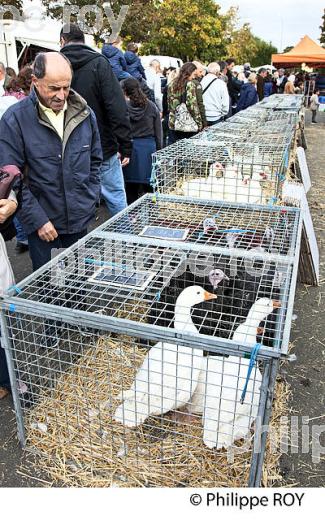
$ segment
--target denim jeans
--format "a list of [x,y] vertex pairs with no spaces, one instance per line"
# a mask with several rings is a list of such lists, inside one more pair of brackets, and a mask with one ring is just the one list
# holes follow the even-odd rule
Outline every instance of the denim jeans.
[[122,169],[118,154],[116,154],[108,159],[103,161],[100,172],[101,192],[107,206],[110,216],[113,216],[127,207],[127,203]]
[[13,219],[16,231],[16,238],[17,242],[22,243],[26,245],[28,244],[28,238],[26,233],[20,221],[17,217],[13,217],[15,218]]

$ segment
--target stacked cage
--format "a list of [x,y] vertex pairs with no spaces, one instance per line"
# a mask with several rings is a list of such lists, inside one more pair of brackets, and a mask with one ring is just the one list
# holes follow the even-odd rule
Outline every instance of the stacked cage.
[[175,194],[204,199],[219,200],[257,204],[273,204],[278,201],[287,172],[289,155],[291,144],[290,136],[258,136],[226,143],[222,140],[203,141],[191,139],[180,141],[154,154],[151,183],[155,193],[160,194]]
[[259,485],[266,442],[265,426],[269,423],[278,360],[287,353],[296,279],[301,222],[299,209],[195,201],[163,195],[155,204],[150,195],[145,197],[61,254],[9,292],[4,301],[1,324],[11,377],[16,410],[21,441],[46,460],[47,469],[57,480],[61,470],[63,483],[100,486],[228,486]]
[[273,94],[273,95],[263,99],[259,104],[259,107],[264,109],[265,108],[276,110],[281,110],[298,112],[302,109],[303,105],[303,100],[304,96],[300,94],[292,95],[294,94]]

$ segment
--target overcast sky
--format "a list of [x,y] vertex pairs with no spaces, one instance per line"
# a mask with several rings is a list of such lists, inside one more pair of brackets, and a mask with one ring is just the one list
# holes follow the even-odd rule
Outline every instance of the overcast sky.
[[307,34],[319,44],[321,19],[325,6],[325,0],[217,0],[217,3],[222,7],[222,12],[226,11],[229,7],[235,5],[239,7],[240,23],[250,22],[254,34],[268,41],[271,41],[277,47],[280,53],[287,46],[292,45],[296,45],[303,36]]

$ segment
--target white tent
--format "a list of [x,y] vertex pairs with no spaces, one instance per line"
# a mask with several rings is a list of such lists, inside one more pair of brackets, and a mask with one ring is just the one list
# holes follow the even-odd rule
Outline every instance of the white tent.
[[[42,19],[32,19],[24,21],[0,20],[0,61],[7,66],[13,67],[17,72],[19,61],[25,50],[32,45],[39,47],[46,50],[53,50],[57,51],[60,49],[59,40],[59,36],[62,23],[58,21],[48,18]],[[94,48],[94,41],[92,35],[85,35],[86,44]],[[17,42],[20,42],[22,49],[17,55]]]

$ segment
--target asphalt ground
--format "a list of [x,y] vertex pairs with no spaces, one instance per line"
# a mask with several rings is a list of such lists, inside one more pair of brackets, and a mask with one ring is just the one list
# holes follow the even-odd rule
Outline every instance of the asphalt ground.
[[[282,486],[323,487],[325,483],[325,343],[324,332],[325,315],[324,311],[325,267],[324,253],[325,235],[325,114],[318,114],[318,125],[310,125],[310,114],[307,110],[306,120],[307,160],[312,179],[312,187],[308,195],[309,204],[312,214],[321,257],[320,274],[320,287],[312,287],[299,284],[297,288],[294,308],[295,320],[292,327],[291,340],[294,346],[293,351],[297,357],[297,361],[283,364],[280,375],[290,384],[291,394],[289,405],[289,421],[297,421],[299,433],[298,438],[292,438],[288,448],[288,454],[282,456],[280,473],[283,478],[275,484]],[[16,434],[16,426],[12,400],[10,397],[0,401],[0,487],[35,487],[52,486],[47,477],[37,472],[26,457],[19,445]],[[17,281],[23,280],[31,271],[31,264],[28,253],[17,255],[14,250],[14,240],[8,246],[9,255],[12,263]],[[307,453],[301,453],[301,427],[304,416],[304,426],[308,431],[308,443],[310,447]],[[98,213],[98,220],[94,223],[94,227],[103,222],[108,216],[105,208],[101,207]],[[318,463],[312,457],[321,451],[320,445],[324,446]],[[324,424],[324,432],[320,433]]]

